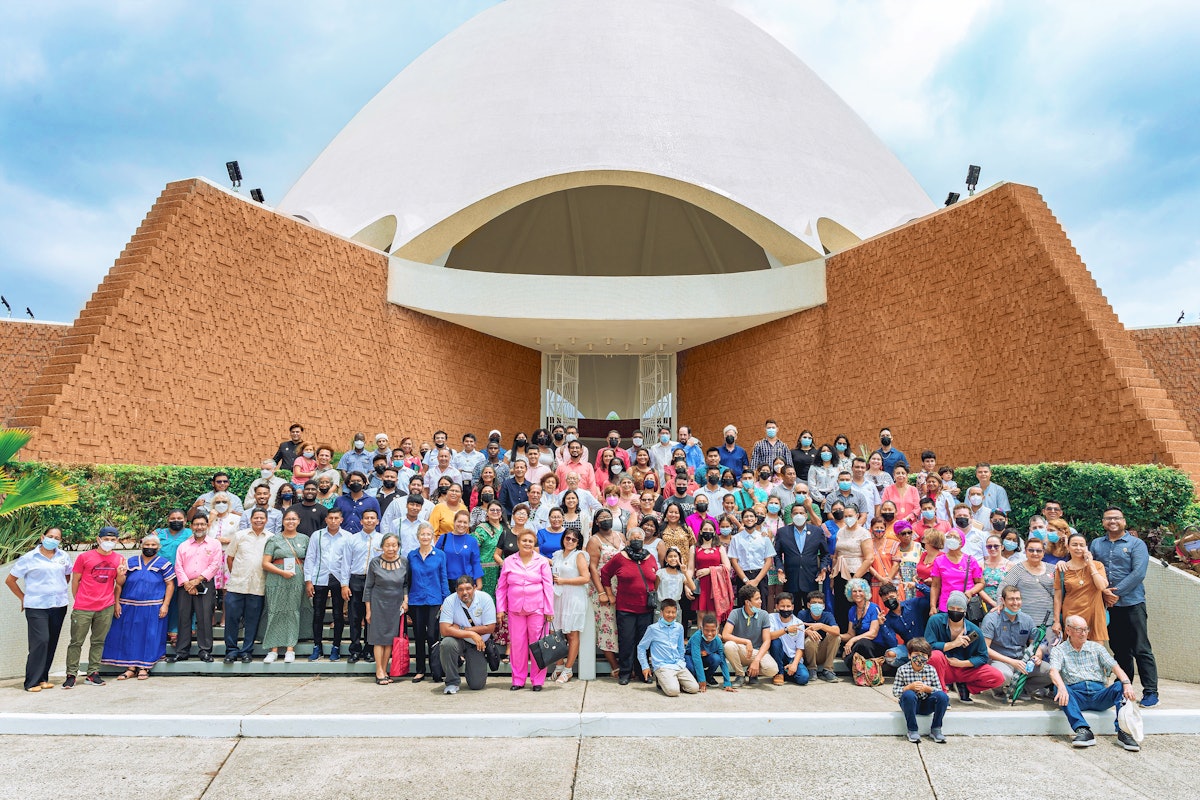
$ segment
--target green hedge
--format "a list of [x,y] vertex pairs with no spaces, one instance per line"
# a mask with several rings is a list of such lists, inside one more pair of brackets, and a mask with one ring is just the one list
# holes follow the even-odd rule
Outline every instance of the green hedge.
[[[1101,533],[1102,510],[1110,504],[1123,508],[1130,528],[1140,531],[1162,528],[1177,531],[1187,524],[1200,524],[1200,509],[1191,480],[1182,471],[1154,465],[1118,466],[1088,463],[1037,464],[1033,465],[993,465],[993,480],[1006,488],[1013,509],[1012,524],[1024,531],[1030,516],[1037,514],[1048,497],[1061,501],[1065,516],[1074,527],[1093,536]],[[79,488],[80,499],[76,506],[38,509],[40,524],[60,526],[69,545],[90,541],[100,527],[110,525],[136,536],[164,524],[169,509],[189,506],[199,494],[209,490],[211,477],[218,467],[150,467],[119,465],[66,465],[25,463],[14,466],[17,472],[49,470],[63,475]],[[230,473],[232,493],[242,499],[259,470],[231,466],[220,470]],[[964,499],[968,488],[977,483],[973,468],[960,468],[954,474]]]
[[[19,463],[12,468],[18,473],[50,471],[63,476],[79,489],[79,502],[73,506],[46,507],[37,509],[40,525],[62,527],[65,542],[70,546],[92,541],[99,528],[110,525],[133,537],[165,525],[166,514],[173,508],[188,508],[200,494],[211,490],[211,476],[221,470],[230,475],[230,493],[243,500],[252,481],[260,476],[259,470],[242,467],[203,467],[108,465],[71,465],[40,463]],[[280,470],[280,477],[290,478],[290,473]]]
[[[1103,509],[1111,505],[1123,508],[1129,529],[1147,531],[1157,528],[1180,530],[1184,525],[1200,523],[1200,506],[1195,501],[1195,490],[1191,479],[1179,470],[1158,465],[1117,466],[1104,464],[1072,462],[1029,465],[992,465],[992,481],[1006,489],[1012,509],[1010,518],[1015,527],[1024,532],[1030,517],[1039,514],[1046,500],[1055,498],[1062,504],[1065,519],[1078,530],[1094,537],[1102,533],[1101,520]],[[955,480],[961,490],[960,497],[965,500],[968,488],[978,484],[973,466],[955,469]]]

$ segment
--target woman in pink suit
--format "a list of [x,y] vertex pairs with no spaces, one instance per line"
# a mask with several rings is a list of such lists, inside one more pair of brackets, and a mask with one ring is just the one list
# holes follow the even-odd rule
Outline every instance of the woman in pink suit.
[[553,585],[550,561],[538,553],[536,535],[527,529],[518,538],[518,552],[504,559],[496,590],[496,601],[498,622],[508,618],[512,680],[511,690],[524,689],[528,672],[532,668],[533,691],[541,691],[546,679],[546,668],[539,669],[530,654],[529,645],[547,633],[549,621],[553,619]]

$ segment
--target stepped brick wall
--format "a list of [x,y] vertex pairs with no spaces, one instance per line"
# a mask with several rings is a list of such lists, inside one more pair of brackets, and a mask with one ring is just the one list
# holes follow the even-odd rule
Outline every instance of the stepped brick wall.
[[27,391],[34,383],[64,334],[70,330],[70,325],[0,318],[0,381],[0,423],[4,423],[19,406]]
[[734,422],[747,449],[761,436],[766,418],[779,420],[781,436],[793,447],[802,426],[812,429],[821,443],[843,432],[874,450],[880,426],[891,426],[897,446],[915,460],[924,447],[936,450],[940,462],[961,465],[983,461],[1021,463],[1063,460],[1090,460],[1114,463],[1162,462],[1185,470],[1200,480],[1200,447],[1169,393],[1149,367],[1130,332],[1124,329],[1060,226],[1035,189],[1007,183],[828,258],[828,304],[688,350],[680,356],[678,387],[680,416],[705,442],[719,442],[723,425]]
[[1171,398],[1193,435],[1200,440],[1200,323],[1167,327],[1131,329],[1130,333],[1161,384]]
[[308,437],[346,449],[355,430],[426,437],[439,427],[485,436],[491,426],[507,432],[533,427],[539,409],[540,353],[388,303],[386,255],[294,220],[197,179],[168,185],[15,412],[12,422],[38,429],[22,458],[67,461],[151,464],[254,464],[273,453],[293,420],[304,423]]

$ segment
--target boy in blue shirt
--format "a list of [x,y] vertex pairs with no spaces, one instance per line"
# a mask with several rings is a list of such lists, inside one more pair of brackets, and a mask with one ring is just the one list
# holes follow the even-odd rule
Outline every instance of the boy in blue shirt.
[[648,681],[651,673],[647,652],[654,665],[653,673],[661,690],[669,697],[677,697],[681,691],[692,694],[700,691],[697,680],[688,669],[684,654],[684,629],[676,620],[678,613],[678,603],[669,597],[660,602],[660,619],[648,627],[637,647],[637,656],[642,669],[643,678]]
[[795,618],[803,624],[807,644],[804,650],[804,661],[808,670],[819,679],[828,682],[839,682],[832,668],[833,662],[837,655],[840,641],[840,631],[833,613],[826,610],[824,593],[820,590],[811,592],[807,596],[808,606],[796,614]]
[[723,678],[725,692],[736,692],[732,685],[728,663],[725,657],[723,643],[718,636],[718,622],[715,614],[707,613],[702,619],[700,629],[691,636],[687,646],[687,667],[698,682],[700,692],[705,692],[709,684],[716,685],[716,673],[719,668]]

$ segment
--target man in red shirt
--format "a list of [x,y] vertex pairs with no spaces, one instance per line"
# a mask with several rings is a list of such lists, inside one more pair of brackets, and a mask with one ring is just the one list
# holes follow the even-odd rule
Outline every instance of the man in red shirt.
[[99,530],[97,547],[80,555],[75,561],[72,569],[71,592],[75,602],[71,616],[70,641],[66,656],[66,677],[62,688],[74,688],[80,664],[79,660],[84,639],[90,635],[87,684],[97,686],[105,685],[98,672],[105,643],[113,618],[118,578],[124,575],[127,568],[125,559],[114,551],[118,543],[119,531],[111,526]]

